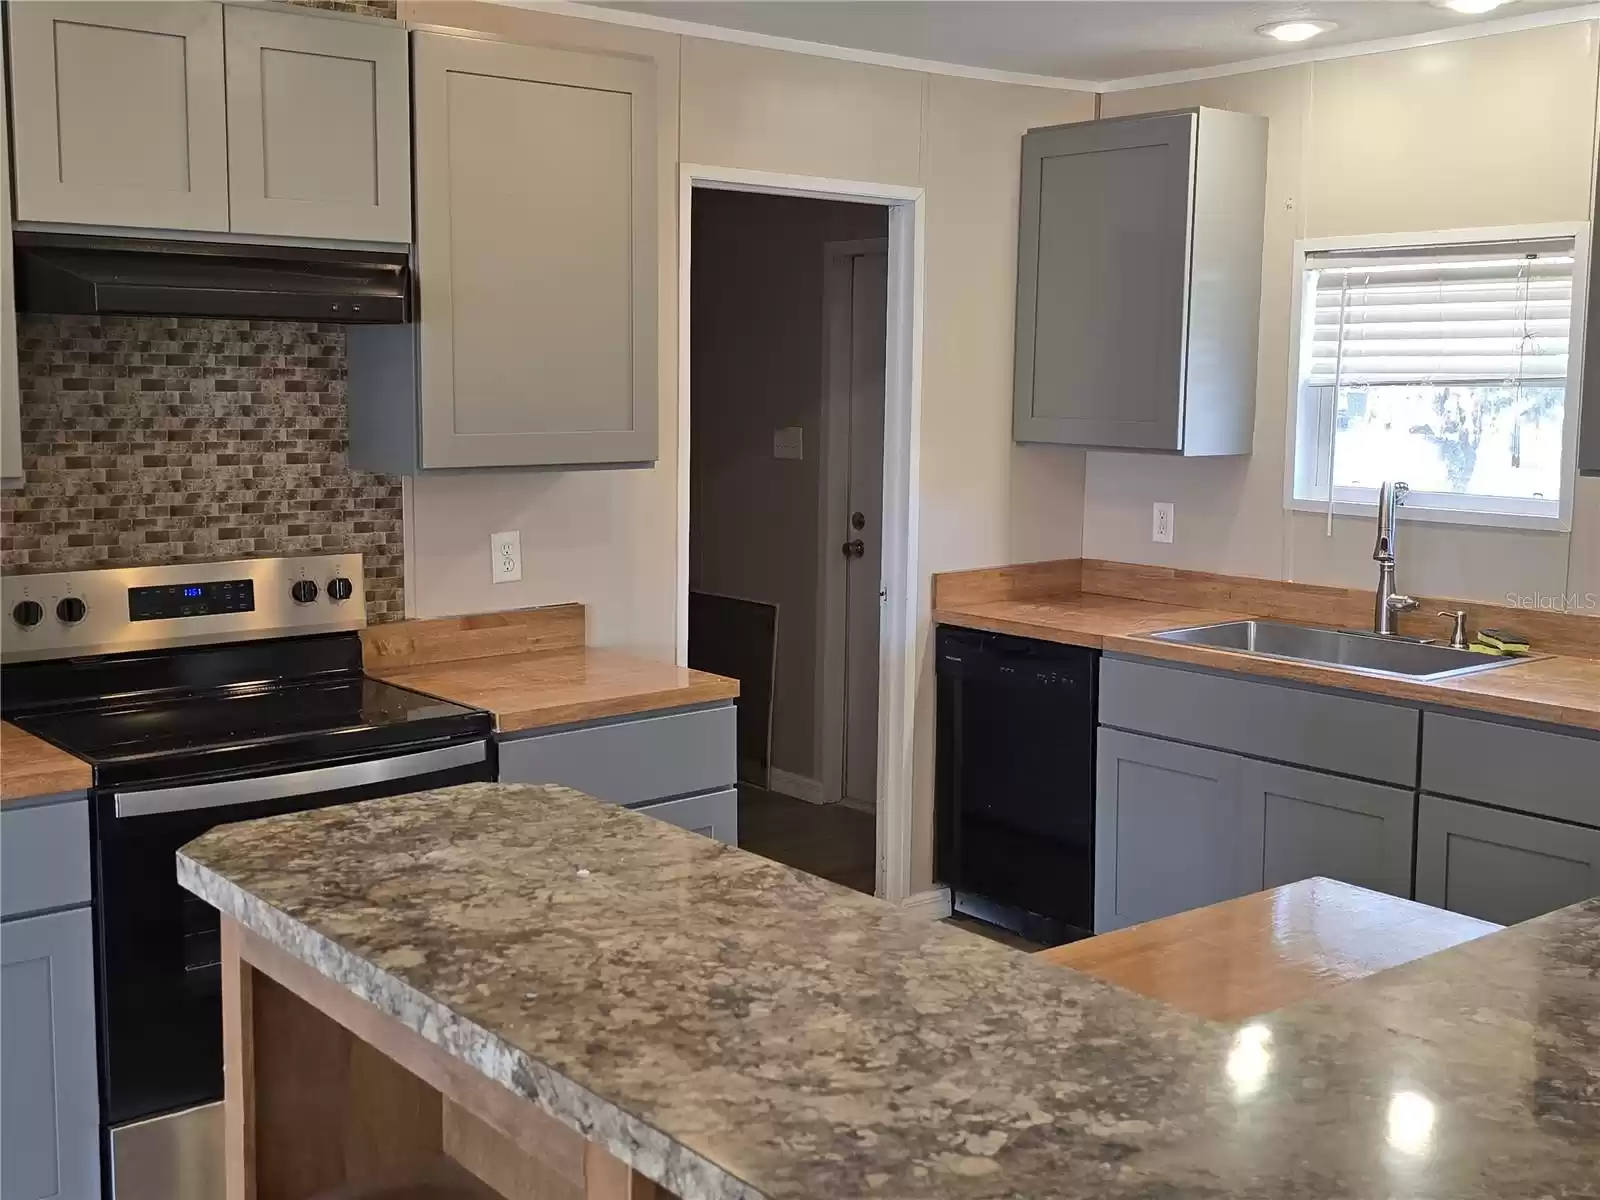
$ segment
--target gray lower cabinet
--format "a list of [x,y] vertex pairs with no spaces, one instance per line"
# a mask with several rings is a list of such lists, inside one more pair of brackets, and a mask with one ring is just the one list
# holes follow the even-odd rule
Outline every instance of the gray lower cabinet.
[[1423,794],[1420,801],[1418,828],[1416,900],[1499,924],[1513,924],[1600,894],[1600,830]]
[[737,837],[736,711],[732,703],[711,707],[649,714],[503,738],[498,747],[500,781],[520,783],[557,783],[580,790],[602,801],[620,804],[733,843]]
[[1242,759],[1232,754],[1101,728],[1098,739],[1095,880],[1095,932],[1105,932],[1241,895],[1261,887],[1261,862],[1240,831],[1255,826],[1241,781]]
[[7,1200],[89,1200],[100,1194],[99,1131],[91,919],[89,908],[18,918],[0,923],[0,1072],[0,1194]]
[[732,845],[738,845],[737,791],[734,787],[720,791],[642,806],[634,810],[674,825]]
[[1411,791],[1253,760],[1243,760],[1241,770],[1245,809],[1255,828],[1249,831],[1253,841],[1259,829],[1261,887],[1270,888],[1319,875],[1402,897],[1410,897],[1415,797]]

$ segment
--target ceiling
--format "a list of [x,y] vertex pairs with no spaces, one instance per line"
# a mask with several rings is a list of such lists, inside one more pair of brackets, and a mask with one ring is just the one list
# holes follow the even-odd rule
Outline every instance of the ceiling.
[[[1582,0],[1519,0],[1483,16],[1467,16],[1418,0],[886,0],[588,0],[601,6],[739,31],[995,71],[1099,81],[1216,67],[1304,50],[1454,30],[1476,23],[1566,8],[1591,7]],[[1337,21],[1340,27],[1309,42],[1290,46],[1256,34],[1258,26],[1298,15]]]

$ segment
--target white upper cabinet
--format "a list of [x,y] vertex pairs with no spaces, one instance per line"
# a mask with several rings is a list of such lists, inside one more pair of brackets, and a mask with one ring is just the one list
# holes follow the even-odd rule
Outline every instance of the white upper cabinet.
[[657,292],[655,71],[653,62],[623,56],[419,33],[413,36],[417,170],[416,259],[420,291],[420,460],[424,468],[643,462],[657,458],[656,296]]
[[225,116],[222,5],[198,1],[126,3],[32,1],[9,5],[16,220],[216,231],[228,229],[228,161]]
[[[10,189],[5,186],[4,167],[8,160],[6,120],[0,112],[0,481],[18,480],[22,475],[20,402],[17,349],[17,329],[14,306],[13,251],[11,236]],[[4,95],[5,71],[4,55],[0,55],[0,98]]]
[[231,228],[235,233],[408,242],[411,236],[409,100],[406,34],[400,24],[344,20],[231,6],[226,11],[227,111]]
[[188,0],[128,0],[121,2],[32,0],[7,6],[12,46],[16,219],[24,221],[402,243],[410,240],[410,121],[406,35],[399,23]]

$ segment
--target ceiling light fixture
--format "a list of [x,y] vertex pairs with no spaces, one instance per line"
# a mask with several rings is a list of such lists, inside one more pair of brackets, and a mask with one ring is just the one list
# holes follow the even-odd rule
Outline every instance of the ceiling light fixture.
[[1486,13],[1504,5],[1511,0],[1433,0],[1434,6],[1448,9],[1461,14],[1472,15]]
[[[1258,27],[1257,32],[1262,35],[1286,42],[1301,42],[1337,28],[1336,22],[1321,20],[1295,19],[1270,24]],[[1465,0],[1465,2],[1478,2],[1478,0]]]

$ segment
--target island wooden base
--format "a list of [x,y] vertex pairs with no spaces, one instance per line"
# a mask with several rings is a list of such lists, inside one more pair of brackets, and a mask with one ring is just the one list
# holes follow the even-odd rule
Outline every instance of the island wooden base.
[[670,1195],[595,1144],[228,918],[222,921],[227,1200],[670,1200]]

